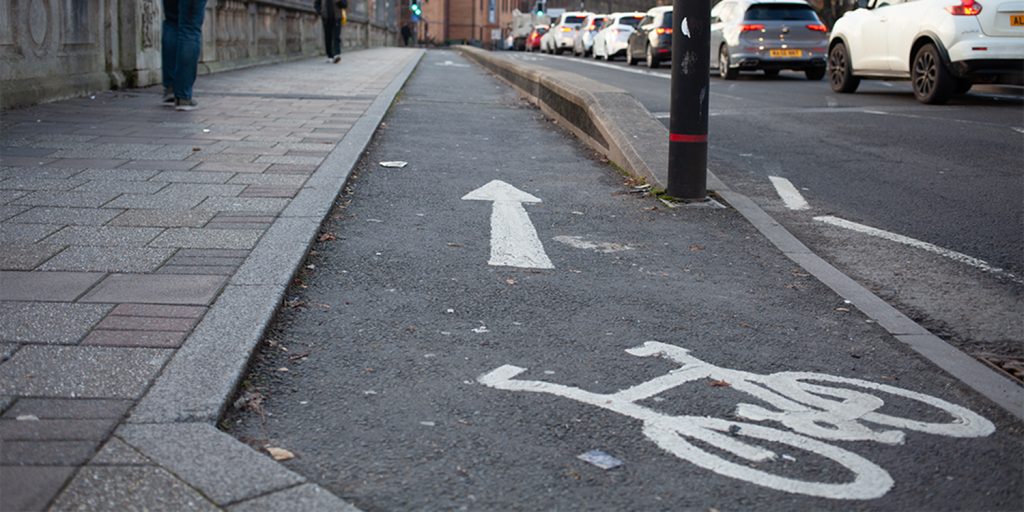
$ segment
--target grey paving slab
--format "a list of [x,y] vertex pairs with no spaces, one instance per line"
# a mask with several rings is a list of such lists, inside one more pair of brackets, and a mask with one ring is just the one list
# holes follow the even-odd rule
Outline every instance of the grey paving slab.
[[198,305],[207,305],[214,299],[226,280],[220,276],[196,276],[139,274],[112,274],[102,281],[81,299],[80,302],[93,303],[132,303]]
[[70,344],[78,341],[114,307],[107,304],[80,304],[29,302],[2,302],[0,306],[0,340],[15,342]]
[[170,228],[150,243],[151,247],[170,247],[212,249],[252,249],[264,231],[261,230],[236,230],[193,228]]
[[121,168],[117,169],[88,169],[74,176],[85,180],[124,181],[145,181],[150,179],[160,173],[160,171],[152,168],[146,169],[128,169]]
[[270,457],[259,453],[207,423],[178,423],[180,424],[124,425],[116,432],[119,437],[159,465],[166,468],[203,493],[220,506],[290,487],[303,482],[303,478],[273,461]]
[[318,165],[323,161],[323,157],[311,156],[299,156],[283,155],[281,156],[261,156],[257,158],[255,163],[278,164],[301,164]]
[[201,203],[199,208],[204,209],[222,211],[263,213],[272,214],[276,214],[283,210],[289,203],[289,199],[283,198],[242,198],[210,197]]
[[194,207],[204,200],[204,196],[176,196],[160,194],[124,194],[104,206],[108,208],[139,209],[186,210]]
[[3,509],[13,511],[40,511],[45,509],[47,505],[73,474],[77,468],[69,466],[0,466],[0,497],[2,495]]
[[152,180],[179,183],[197,183],[220,184],[226,183],[233,176],[231,173],[221,172],[186,171],[162,171],[152,179]]
[[0,271],[0,300],[7,301],[58,301],[71,302],[105,276],[101,273],[69,272],[42,272]]
[[0,225],[0,244],[29,244],[37,242],[62,228],[64,226],[53,224],[18,224],[4,223]]
[[0,170],[0,177],[14,177],[29,176],[41,178],[56,179],[67,179],[82,173],[83,169],[79,168],[69,169],[65,169],[46,167],[2,167]]
[[249,354],[261,337],[267,323],[272,318],[285,291],[284,286],[241,286],[229,285],[224,291],[141,402],[133,409],[129,422],[216,421],[225,402],[234,389],[248,360]]
[[82,340],[81,345],[128,347],[177,348],[182,344],[187,335],[186,332],[127,330],[112,330],[94,329]]
[[87,466],[80,471],[52,505],[51,511],[96,511],[100,510],[121,511],[214,511],[219,509],[201,495],[162,468],[145,466]]
[[224,162],[204,161],[194,169],[202,171],[245,173],[262,173],[268,168],[270,164],[259,164],[240,162]]
[[91,465],[151,465],[152,462],[126,443],[116,437],[111,437],[95,455],[90,462]]
[[90,419],[86,420],[70,419],[34,420],[0,419],[0,439],[7,441],[47,441],[70,440],[92,440],[98,442],[106,438],[117,424],[117,419],[107,418],[109,419]]
[[281,186],[301,186],[308,178],[304,176],[280,174],[238,174],[231,178],[227,183],[254,185],[265,185],[270,186],[274,185]]
[[64,249],[64,246],[59,246],[44,244],[34,244],[14,243],[12,244],[4,244],[0,251],[0,269],[7,270],[30,270],[34,269],[57,253]]
[[7,204],[17,199],[28,195],[28,192],[24,191],[10,190],[0,190],[0,204]]
[[5,221],[22,213],[30,209],[32,207],[22,206],[0,206],[0,221]]
[[157,273],[164,274],[197,275],[212,275],[231,276],[237,270],[237,266],[200,265],[202,266],[192,265],[185,266],[181,265],[173,265],[169,264],[163,266],[157,270]]
[[0,465],[7,466],[27,465],[32,466],[70,466],[85,465],[94,454],[98,445],[97,441],[9,441],[5,440],[0,455]]
[[231,512],[255,512],[292,510],[293,511],[324,511],[359,512],[358,508],[344,501],[318,486],[313,484],[303,484],[297,486],[239,503],[227,508]]
[[110,226],[68,226],[42,240],[43,243],[58,245],[97,246],[112,246],[143,247],[163,232],[163,228]]
[[215,216],[218,212],[206,210],[188,210],[144,209],[140,210],[128,210],[111,220],[107,225],[116,226],[139,226],[162,227],[201,227]]
[[30,193],[14,200],[11,204],[39,206],[72,207],[88,207],[93,208],[102,206],[122,193],[113,191],[73,192],[56,192],[40,191]]
[[206,197],[215,196],[235,196],[242,192],[245,187],[237,184],[219,184],[197,183],[173,183],[160,193],[170,195],[195,196],[202,196]]
[[132,181],[110,180],[92,180],[82,184],[74,189],[75,192],[107,191],[134,194],[153,194],[169,186],[168,182],[150,181]]
[[134,399],[140,396],[171,355],[171,349],[28,345],[23,347],[8,361],[0,365],[0,395],[78,398],[117,398]]
[[85,181],[77,178],[71,179],[59,179],[43,178],[31,176],[18,176],[0,182],[0,189],[9,190],[38,191],[69,191],[85,183]]
[[130,400],[95,399],[28,398],[20,398],[17,403],[2,414],[4,418],[15,418],[21,415],[31,415],[41,419],[92,419],[119,418],[123,416],[131,405]]
[[13,223],[50,224],[58,225],[95,226],[104,224],[119,214],[121,210],[112,209],[35,207],[5,221]]
[[198,162],[182,160],[156,160],[148,159],[146,160],[132,160],[118,168],[121,169],[130,169],[170,171],[186,171],[198,165]]
[[64,159],[55,159],[45,164],[47,166],[62,168],[74,168],[78,167],[85,168],[108,169],[114,169],[127,162],[127,159],[91,158],[66,158]]
[[96,247],[74,246],[66,249],[39,266],[39,270],[48,271],[74,270],[83,271],[136,273],[151,272],[160,267],[174,252],[174,248],[122,247]]

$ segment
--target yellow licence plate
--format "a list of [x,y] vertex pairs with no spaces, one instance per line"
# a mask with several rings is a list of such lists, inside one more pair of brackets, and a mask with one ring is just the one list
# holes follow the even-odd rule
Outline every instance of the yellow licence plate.
[[1019,15],[1010,15],[1010,26],[1024,26],[1024,13]]
[[771,49],[769,52],[770,57],[802,57],[803,53],[801,49]]

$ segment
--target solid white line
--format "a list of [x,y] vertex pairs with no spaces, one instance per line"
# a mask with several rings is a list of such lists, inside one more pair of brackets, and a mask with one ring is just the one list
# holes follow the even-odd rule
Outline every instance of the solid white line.
[[791,210],[806,210],[811,208],[802,195],[788,179],[774,176],[768,176],[786,207]]
[[1017,132],[1020,133],[1024,134],[1024,128],[1016,127],[1012,127],[1012,130]]
[[814,220],[835,226],[906,245],[939,255],[958,262],[963,263],[989,273],[1000,274],[1015,282],[1024,284],[1024,280],[1000,268],[995,267],[984,261],[961,253],[940,247],[933,244],[890,232],[832,216],[817,216]]

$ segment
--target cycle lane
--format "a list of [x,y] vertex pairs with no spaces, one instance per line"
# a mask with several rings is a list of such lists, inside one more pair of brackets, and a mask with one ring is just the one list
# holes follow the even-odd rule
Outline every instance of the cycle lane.
[[[231,433],[254,444],[284,447],[298,455],[285,465],[369,510],[461,508],[481,509],[876,508],[888,509],[1013,508],[1021,503],[1021,460],[1020,425],[903,347],[781,256],[732,210],[668,209],[655,199],[632,195],[622,178],[516,98],[510,90],[453,53],[430,52],[389,114],[342,205],[323,228],[328,233],[308,261],[310,267],[266,339],[241,397],[254,405],[225,419]],[[718,418],[720,429],[693,430],[691,461],[676,455],[642,420],[565,396],[500,389],[477,379],[504,364],[528,369],[518,376],[607,395],[669,374],[680,365],[664,357],[639,357],[625,352],[650,340],[685,348],[696,360],[761,376],[782,372],[815,372],[901,388],[963,407],[994,423],[995,432],[956,437],[865,422],[875,432],[894,432],[885,441],[810,436],[782,422],[736,414],[740,402],[779,409],[725,378],[700,378],[634,402],[669,417]],[[532,197],[519,203],[552,268],[493,265],[493,231],[522,237],[522,223],[494,221],[500,201],[465,198],[496,179]],[[858,417],[853,404],[888,415],[941,423],[955,419],[925,402],[875,390],[855,392],[850,383],[827,383],[851,401],[831,412]],[[769,477],[842,486],[856,476],[816,447],[820,444],[867,461],[854,467],[871,477],[854,501],[807,495],[807,485],[778,490]],[[576,458],[597,448],[625,462],[606,472]],[[405,169],[379,168],[384,160],[409,160]],[[784,437],[751,438],[769,430]],[[743,459],[722,449],[727,446],[753,459]],[[723,464],[750,469],[738,475]]]

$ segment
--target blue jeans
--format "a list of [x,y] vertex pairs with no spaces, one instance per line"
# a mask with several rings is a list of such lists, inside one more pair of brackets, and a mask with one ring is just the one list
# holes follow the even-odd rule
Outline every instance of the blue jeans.
[[164,88],[172,88],[176,98],[191,99],[193,85],[196,79],[197,70],[201,47],[202,26],[204,19],[206,0],[164,0],[164,17],[162,35],[162,71]]

